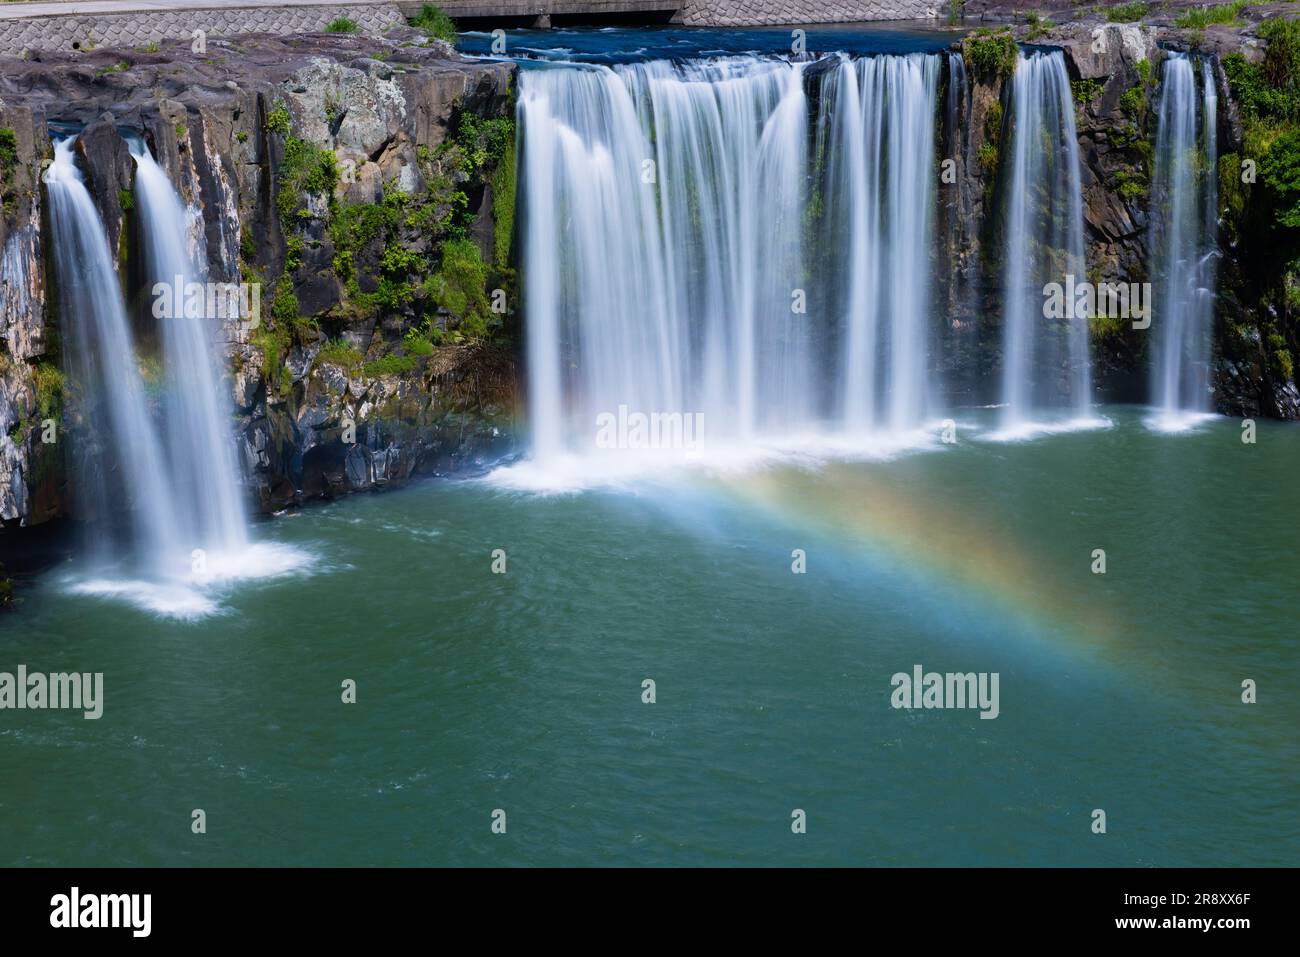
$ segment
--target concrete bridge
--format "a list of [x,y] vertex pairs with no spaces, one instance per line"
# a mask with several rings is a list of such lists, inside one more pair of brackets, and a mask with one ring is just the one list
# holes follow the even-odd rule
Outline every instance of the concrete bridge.
[[[596,22],[675,23],[690,26],[740,26],[920,19],[932,19],[947,14],[947,0],[446,0],[439,5],[452,17],[477,22],[500,20],[539,26]],[[409,16],[420,8],[421,0],[400,0],[397,4]]]
[[[570,23],[615,22],[648,23],[671,22],[692,0],[446,0],[438,4],[446,13],[458,21],[469,21],[475,24],[500,21],[505,25],[527,25],[541,27]],[[422,5],[422,0],[398,0],[396,5],[407,16],[414,16]]]

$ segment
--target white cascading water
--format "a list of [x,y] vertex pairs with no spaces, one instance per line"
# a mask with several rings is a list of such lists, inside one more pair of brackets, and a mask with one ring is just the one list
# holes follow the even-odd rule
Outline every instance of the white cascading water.
[[[679,64],[663,61],[613,67],[549,67],[524,70],[518,109],[523,138],[524,278],[528,309],[529,392],[535,462],[593,450],[598,416],[626,407],[644,413],[702,413],[709,449],[917,428],[936,385],[926,371],[930,322],[930,225],[936,169],[933,132],[940,57],[919,55],[800,62],[752,57]],[[816,112],[810,124],[810,88],[816,92]]]
[[[308,557],[294,548],[276,544],[248,545],[227,399],[221,398],[221,361],[215,347],[216,320],[193,316],[161,317],[164,372],[162,428],[153,420],[140,371],[140,361],[102,222],[75,161],[71,137],[56,145],[55,159],[45,177],[69,386],[79,413],[72,476],[85,513],[91,519],[88,574],[69,579],[75,592],[129,601],[157,614],[186,619],[215,612],[218,602],[202,586],[247,577],[263,578],[288,573],[305,565]],[[136,195],[140,218],[140,241],[150,274],[163,282],[187,282],[203,273],[192,254],[187,214],[166,176],[148,154],[133,148],[137,161]],[[109,534],[114,525],[126,524],[126,535]]]
[[177,504],[178,536],[193,548],[229,554],[247,547],[247,519],[243,505],[232,428],[233,404],[228,390],[223,390],[222,363],[217,338],[221,330],[220,319],[184,305],[199,301],[183,295],[191,283],[203,281],[207,275],[191,239],[191,217],[168,177],[140,140],[130,143],[136,166],[135,190],[148,286],[160,283],[172,287],[170,314],[159,317],[165,371],[164,422],[171,495]]
[[1209,364],[1217,243],[1217,92],[1209,60],[1201,62],[1202,83],[1199,98],[1193,61],[1184,54],[1170,54],[1162,68],[1152,200],[1151,248],[1153,284],[1157,294],[1152,313],[1156,344],[1151,397],[1158,410],[1157,424],[1165,428],[1182,428],[1210,410]]
[[844,264],[842,368],[838,399],[842,425],[850,434],[885,429],[897,433],[920,426],[931,398],[926,366],[932,272],[929,248],[934,197],[934,121],[940,62],[937,56],[911,55],[843,60],[822,84],[821,101],[830,123],[826,201],[830,216],[822,244],[833,247],[835,236],[848,236],[848,259]]
[[111,523],[124,525],[125,541],[99,533],[90,538],[90,551],[96,562],[118,564],[124,560],[143,573],[158,576],[175,575],[175,562],[188,560],[166,476],[162,446],[148,409],[133,338],[103,224],[75,161],[73,137],[56,143],[54,160],[43,178],[47,189],[52,253],[57,279],[69,383],[80,398],[81,438],[75,483],[82,510],[103,528]]
[[1003,282],[1004,347],[1002,377],[1002,430],[1011,436],[1035,428],[1036,417],[1067,412],[1082,423],[1091,416],[1091,387],[1088,319],[1049,320],[1044,313],[1044,286],[1050,282],[1066,286],[1068,274],[1078,283],[1086,282],[1080,166],[1073,99],[1062,53],[1038,53],[1020,55],[1012,78],[1007,132],[1002,136],[1009,155],[1004,163]]

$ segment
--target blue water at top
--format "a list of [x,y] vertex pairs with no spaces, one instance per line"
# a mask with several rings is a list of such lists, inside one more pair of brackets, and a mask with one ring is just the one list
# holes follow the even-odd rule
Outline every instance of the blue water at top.
[[[544,30],[524,29],[505,30],[506,56],[515,59],[533,59],[610,65],[659,59],[682,60],[722,56],[790,54],[794,27],[734,28],[725,29],[676,27],[589,27]],[[876,24],[824,25],[805,28],[805,51],[812,55],[843,51],[854,54],[890,54],[939,51],[951,45],[964,32],[909,23],[905,25]],[[492,34],[485,32],[461,33],[457,50],[471,56],[491,55]]]

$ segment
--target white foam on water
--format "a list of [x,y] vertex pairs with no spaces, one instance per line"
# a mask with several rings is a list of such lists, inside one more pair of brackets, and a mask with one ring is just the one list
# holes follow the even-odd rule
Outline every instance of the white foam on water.
[[793,467],[815,470],[834,462],[865,461],[886,461],[902,455],[943,448],[938,435],[939,423],[902,432],[869,432],[858,434],[809,432],[749,442],[709,443],[706,448],[690,450],[658,449],[615,449],[555,454],[542,459],[533,458],[497,468],[482,479],[485,483],[503,489],[543,494],[573,493],[595,488],[622,488],[696,476],[729,476],[774,467]]
[[[288,576],[308,573],[314,562],[313,556],[303,549],[282,543],[256,543],[236,551],[207,553],[198,570],[182,576],[152,580],[127,576],[115,577],[110,569],[98,568],[88,574],[72,573],[63,580],[64,587],[71,594],[111,600],[127,604],[159,617],[195,621],[224,611],[221,599],[228,596],[238,583],[267,582]],[[178,555],[175,562],[189,564],[193,559]]]
[[1190,432],[1207,423],[1220,418],[1216,413],[1176,410],[1160,410],[1144,418],[1142,423],[1150,430],[1163,433],[1174,434]]
[[1032,440],[1045,436],[1111,428],[1114,424],[1111,420],[1102,416],[1090,415],[1058,421],[1036,421],[1024,422],[979,435],[980,441],[997,442],[1020,442]]

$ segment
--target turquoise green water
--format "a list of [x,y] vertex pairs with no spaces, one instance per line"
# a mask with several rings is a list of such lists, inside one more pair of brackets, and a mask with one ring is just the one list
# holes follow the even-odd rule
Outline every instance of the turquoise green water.
[[[259,526],[259,539],[295,545],[312,558],[301,574],[239,585],[220,597],[220,613],[193,622],[160,618],[126,603],[67,593],[62,569],[49,573],[0,626],[0,669],[103,671],[106,701],[100,721],[58,711],[0,711],[0,864],[458,864],[1300,865],[1295,798],[1300,781],[1296,556],[1300,427],[1260,422],[1258,443],[1244,446],[1234,419],[1175,436],[1147,432],[1133,410],[1110,410],[1116,427],[1008,445],[975,441],[891,460],[686,478],[545,497],[474,482],[436,482],[313,508]],[[975,711],[891,709],[890,676],[913,668],[1000,673],[1000,717],[981,721]],[[1257,681],[1259,704],[1240,703],[1241,680]],[[207,834],[190,833],[191,809],[205,809]],[[790,573],[793,548],[807,551],[807,574]],[[1092,809],[1106,810],[1107,834],[1091,834]],[[494,548],[507,550],[507,574],[491,574]],[[357,704],[341,703],[340,682],[357,681]],[[1091,574],[1092,551],[1106,549],[1107,574]],[[807,834],[790,832],[793,809],[807,812]],[[641,703],[643,679],[656,681],[657,703]],[[490,831],[495,808],[506,810],[506,834]]]

